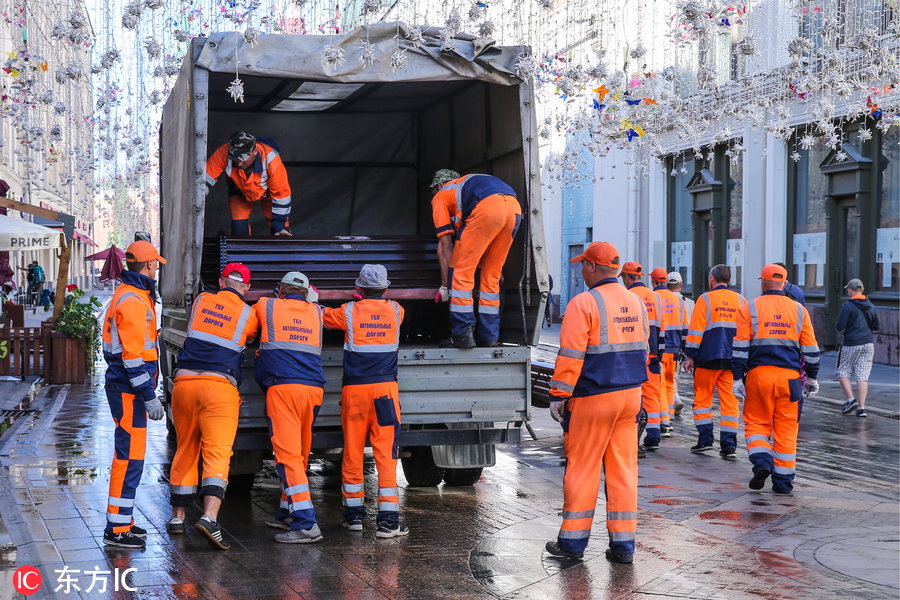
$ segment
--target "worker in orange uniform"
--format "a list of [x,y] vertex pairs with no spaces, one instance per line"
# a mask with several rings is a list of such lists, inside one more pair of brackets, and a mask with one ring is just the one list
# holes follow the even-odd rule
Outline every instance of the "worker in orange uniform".
[[664,334],[665,342],[661,358],[661,423],[660,428],[662,437],[672,437],[671,417],[676,415],[675,410],[675,382],[677,375],[677,365],[678,359],[683,350],[685,337],[688,325],[684,300],[671,290],[668,286],[668,273],[662,268],[654,268],[650,275],[654,286],[654,291],[660,299],[660,324]]
[[287,173],[276,144],[268,140],[259,140],[247,131],[234,132],[228,142],[216,149],[207,161],[205,177],[207,190],[211,189],[223,172],[227,175],[229,206],[231,214],[231,235],[251,235],[250,218],[254,204],[260,203],[273,235],[290,237],[289,220],[291,209],[291,190]]
[[410,530],[399,522],[399,501],[396,475],[401,411],[397,379],[398,368],[397,363],[401,325],[405,311],[399,304],[382,296],[390,284],[385,267],[379,264],[365,264],[355,282],[357,293],[363,299],[346,303],[337,308],[325,308],[324,324],[327,328],[345,331],[343,358],[343,384],[341,400],[341,419],[344,441],[342,467],[342,498],[344,509],[344,527],[351,531],[362,531],[365,516],[363,458],[367,435],[370,440],[378,474],[378,512],[376,518],[376,538],[386,538],[407,535]]
[[[201,293],[193,302],[184,345],[177,358],[171,404],[177,444],[170,471],[170,502],[173,512],[166,529],[172,534],[185,533],[185,508],[194,505],[193,494],[198,491],[204,514],[194,526],[215,549],[227,550],[231,546],[223,537],[222,529],[217,519],[227,486],[232,448],[237,430],[241,400],[238,390],[242,380],[241,370],[246,342],[255,337],[259,328],[258,318],[243,299],[250,286],[251,271],[242,263],[228,263],[220,274],[218,293]],[[202,451],[202,477],[198,477],[198,463]]]
[[322,537],[311,499],[307,470],[312,441],[312,426],[323,400],[325,378],[321,358],[323,323],[323,307],[308,300],[311,286],[307,277],[302,273],[294,271],[286,274],[278,285],[278,298],[262,298],[254,307],[260,322],[261,336],[255,371],[256,380],[265,392],[267,416],[277,472],[283,485],[280,505],[273,518],[266,520],[266,524],[286,531],[275,535],[275,541],[288,544],[302,544],[318,542]]
[[[743,413],[746,441],[754,475],[749,483],[750,489],[760,490],[771,473],[773,491],[780,494],[790,494],[793,488],[800,411],[803,395],[814,396],[820,388],[817,379],[820,354],[810,317],[806,308],[786,295],[783,290],[787,275],[786,268],[770,263],[761,270],[762,295],[740,307],[737,314],[737,332],[733,341],[732,371],[734,379],[733,390],[738,397],[746,396]],[[805,369],[807,377],[804,383],[800,381],[801,367]]]
[[698,433],[698,443],[690,449],[694,453],[702,453],[712,449],[714,444],[714,428],[712,416],[712,401],[714,391],[718,391],[720,410],[720,456],[731,461],[735,458],[739,421],[739,402],[732,390],[734,381],[731,370],[733,340],[737,329],[736,320],[738,311],[747,301],[738,293],[727,288],[732,278],[729,266],[718,264],[710,270],[708,278],[709,291],[701,295],[695,304],[685,345],[685,369],[694,374],[694,392],[693,417]]
[[643,444],[644,449],[654,451],[658,449],[660,442],[660,419],[661,415],[660,400],[660,351],[664,346],[665,341],[659,318],[661,310],[659,297],[641,281],[644,274],[640,263],[631,261],[623,265],[621,275],[622,280],[627,289],[640,297],[644,304],[647,315],[649,327],[649,350],[647,370],[647,380],[642,385],[642,405],[647,414],[646,434]]
[[564,479],[563,522],[556,541],[548,542],[545,549],[554,556],[578,559],[582,557],[590,535],[602,470],[605,475],[606,521],[610,542],[605,557],[614,562],[631,563],[633,559],[636,525],[638,471],[637,466],[637,419],[641,406],[641,386],[647,379],[649,324],[643,300],[616,282],[621,259],[613,244],[595,242],[570,262],[581,262],[582,276],[589,289],[577,295],[569,302],[560,332],[560,347],[549,391],[557,400],[551,403],[550,414],[563,425],[567,464]]
[[[687,328],[690,323],[695,302],[690,298],[684,297],[682,293],[684,286],[683,279],[681,273],[677,271],[673,271],[668,274],[667,288],[675,294],[684,304],[684,317],[683,321],[685,324],[684,336],[687,337]],[[678,388],[679,380],[675,376],[673,389],[674,403],[674,414],[677,416],[683,412],[684,404],[680,397]]]
[[[441,287],[434,300],[450,302],[451,337],[453,345],[460,348],[495,345],[499,338],[500,308],[500,281],[504,264],[521,221],[521,209],[514,190],[499,178],[490,175],[472,174],[460,177],[459,173],[445,168],[437,171],[431,183],[433,220],[438,240],[437,253],[441,271]],[[476,270],[480,270],[477,321],[473,294]]]
[[122,284],[117,288],[108,306],[102,322],[102,346],[104,358],[108,366],[105,376],[105,390],[111,413],[116,425],[113,461],[110,474],[109,495],[106,513],[107,521],[103,538],[104,544],[128,548],[144,548],[147,531],[134,524],[133,516],[136,491],[141,479],[146,445],[147,419],[160,420],[166,415],[156,392],[158,369],[158,355],[155,301],[155,277],[160,264],[167,262],[148,241],[135,241],[126,248],[126,269],[121,276]]

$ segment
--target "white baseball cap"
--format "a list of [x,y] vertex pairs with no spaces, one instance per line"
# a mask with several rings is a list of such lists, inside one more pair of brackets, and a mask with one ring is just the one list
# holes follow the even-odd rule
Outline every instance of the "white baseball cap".
[[672,272],[668,273],[668,277],[667,282],[671,284],[683,283],[683,279],[681,274],[677,270]]

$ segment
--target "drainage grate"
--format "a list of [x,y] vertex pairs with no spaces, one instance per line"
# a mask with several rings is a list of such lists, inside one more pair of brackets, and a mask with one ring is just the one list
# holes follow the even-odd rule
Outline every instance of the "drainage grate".
[[37,409],[4,409],[0,411],[0,418],[17,418],[37,412]]

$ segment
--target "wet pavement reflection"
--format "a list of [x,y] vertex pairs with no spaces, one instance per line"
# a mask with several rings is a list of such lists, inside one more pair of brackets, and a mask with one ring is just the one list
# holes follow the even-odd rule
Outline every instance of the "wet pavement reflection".
[[[172,452],[163,424],[151,423],[143,479],[138,491],[136,523],[149,531],[146,550],[138,552],[102,546],[113,425],[101,386],[47,387],[34,403],[41,415],[3,440],[4,483],[0,486],[0,587],[7,591],[16,565],[40,564],[49,592],[56,584],[56,569],[127,571],[126,584],[138,591],[86,589],[91,578],[81,575],[80,589],[56,598],[178,598],[189,599],[294,598],[541,598],[827,598],[831,597],[894,598],[900,594],[897,421],[888,418],[848,419],[829,406],[810,403],[804,408],[795,495],[785,497],[746,489],[750,473],[745,450],[739,450],[737,462],[688,452],[696,433],[687,417],[676,421],[675,436],[640,464],[639,523],[635,565],[610,565],[603,556],[606,540],[601,496],[591,541],[582,563],[549,557],[542,547],[559,529],[564,466],[560,429],[538,408],[534,423],[539,439],[498,449],[497,462],[474,487],[409,488],[400,471],[401,513],[412,532],[407,538],[376,540],[371,512],[361,534],[341,529],[340,472],[337,464],[318,460],[311,463],[310,484],[325,540],[310,546],[278,545],[263,522],[278,503],[279,487],[272,468],[263,469],[249,493],[229,493],[219,518],[233,547],[229,552],[214,551],[190,526],[185,535],[171,537],[164,531],[169,512],[166,478]],[[377,486],[371,461],[366,462],[369,497]],[[188,513],[190,524],[201,515],[196,508]]]

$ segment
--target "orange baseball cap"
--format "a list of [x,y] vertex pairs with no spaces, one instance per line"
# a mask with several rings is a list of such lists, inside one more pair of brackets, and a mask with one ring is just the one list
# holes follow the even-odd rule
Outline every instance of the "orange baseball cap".
[[598,265],[613,268],[619,268],[620,264],[620,258],[617,250],[611,243],[599,241],[601,242],[594,242],[580,255],[570,260],[571,263],[578,263],[587,260]]
[[760,279],[768,281],[774,281],[785,282],[787,279],[787,270],[780,266],[775,264],[768,264],[762,270]]
[[150,243],[146,241],[140,240],[132,243],[126,248],[126,256],[130,254],[134,258],[126,258],[126,262],[146,262],[155,259],[164,264],[168,262],[159,253],[157,249]]
[[624,264],[622,268],[622,273],[626,274],[643,276],[642,266],[640,263],[633,261],[629,261]]
[[650,276],[653,281],[662,282],[668,280],[668,272],[664,268],[658,267],[651,271]]

